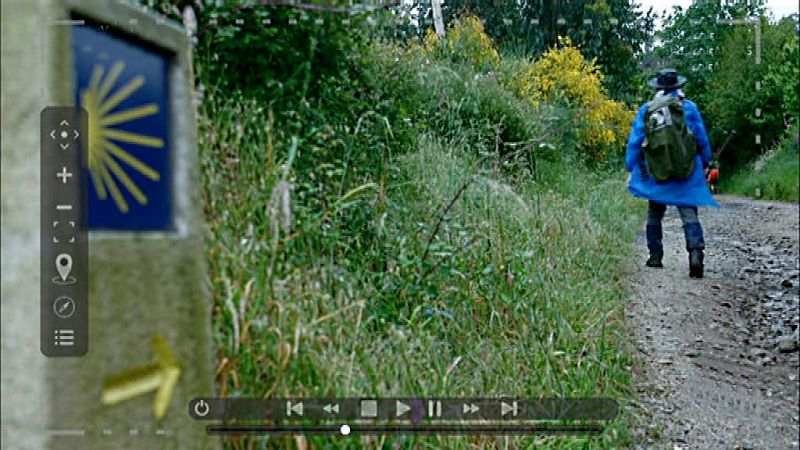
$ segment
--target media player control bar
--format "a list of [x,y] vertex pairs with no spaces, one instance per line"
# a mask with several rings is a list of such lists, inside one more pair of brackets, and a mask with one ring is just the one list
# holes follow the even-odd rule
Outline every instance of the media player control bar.
[[286,398],[266,399],[230,398],[196,398],[189,402],[189,413],[194,419],[231,421],[237,420],[345,420],[407,421],[418,423],[423,421],[474,420],[506,420],[510,421],[541,420],[612,420],[619,410],[616,401],[608,398],[546,398],[526,399],[504,398]]

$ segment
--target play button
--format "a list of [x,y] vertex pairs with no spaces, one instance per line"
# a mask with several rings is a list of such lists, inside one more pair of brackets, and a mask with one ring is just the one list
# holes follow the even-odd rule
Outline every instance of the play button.
[[398,400],[397,402],[396,400],[396,416],[399,417],[411,410],[410,406],[403,403]]

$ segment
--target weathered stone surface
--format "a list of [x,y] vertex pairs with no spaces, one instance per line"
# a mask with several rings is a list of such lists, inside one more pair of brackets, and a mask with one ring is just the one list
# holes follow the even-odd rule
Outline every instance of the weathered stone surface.
[[48,78],[40,63],[49,56],[49,49],[44,46],[40,25],[48,15],[47,3],[42,0],[29,1],[3,0],[0,6],[0,49],[0,86],[1,111],[0,148],[0,191],[2,195],[1,223],[2,323],[2,368],[0,372],[2,416],[0,448],[43,449],[46,441],[44,432],[48,390],[45,381],[45,360],[39,352],[39,302],[38,297],[39,275],[38,261],[39,235],[38,149],[39,133],[38,122],[41,105],[52,103],[52,98],[46,90]]
[[[106,449],[110,448],[203,449],[220,447],[218,440],[207,437],[203,425],[188,416],[187,404],[192,397],[213,395],[210,325],[210,298],[206,284],[202,234],[202,210],[194,118],[191,102],[189,55],[186,39],[178,27],[129,5],[101,1],[42,0],[32,1],[2,0],[2,384],[2,447],[18,449]],[[84,358],[47,359],[39,353],[39,253],[39,112],[47,105],[68,105],[74,101],[67,26],[52,26],[53,20],[69,18],[70,10],[119,28],[177,54],[170,75],[171,143],[176,231],[167,233],[92,233],[90,237],[89,352]],[[158,421],[153,414],[153,392],[111,407],[100,403],[104,379],[132,367],[153,362],[154,356],[149,340],[156,332],[167,338],[182,371],[166,416]],[[78,435],[56,436],[46,430],[75,430]]]

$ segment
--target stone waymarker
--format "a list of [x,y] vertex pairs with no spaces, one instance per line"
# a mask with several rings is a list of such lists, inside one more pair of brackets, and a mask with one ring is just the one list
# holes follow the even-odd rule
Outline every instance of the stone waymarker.
[[[202,207],[191,84],[192,80],[188,39],[180,27],[135,5],[113,1],[38,0],[32,1],[2,0],[2,346],[2,448],[148,449],[217,448],[220,442],[205,435],[204,425],[189,418],[188,405],[192,397],[213,395],[213,361],[210,331],[210,297],[206,284],[202,235]],[[74,106],[82,107],[88,117],[86,166],[80,176],[88,210],[88,299],[77,299],[78,308],[88,304],[88,343],[85,356],[47,358],[39,351],[40,305],[36,298],[41,283],[57,278],[39,271],[40,179],[40,111],[48,106]],[[69,313],[72,305],[56,306]]]

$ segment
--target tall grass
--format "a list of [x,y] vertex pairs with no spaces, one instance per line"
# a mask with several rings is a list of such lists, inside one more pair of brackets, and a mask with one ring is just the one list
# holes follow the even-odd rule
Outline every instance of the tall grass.
[[[282,136],[270,113],[259,103],[209,96],[205,101],[200,121],[210,279],[215,297],[213,324],[217,353],[217,381],[221,395],[263,397],[296,396],[607,396],[623,400],[630,395],[630,358],[623,348],[621,302],[624,297],[629,247],[641,212],[625,193],[621,175],[607,172],[590,173],[570,158],[568,149],[555,147],[566,156],[538,160],[534,178],[523,163],[499,158],[485,132],[504,120],[510,133],[533,133],[540,125],[525,125],[526,113],[495,81],[459,75],[430,67],[419,74],[432,93],[449,92],[441,102],[429,102],[427,127],[416,126],[415,146],[397,152],[385,147],[373,168],[312,202],[306,197],[320,192],[300,186],[317,177],[343,179],[347,165],[298,166],[298,161],[313,161],[311,141]],[[600,437],[380,437],[353,439],[325,438],[230,438],[230,448],[282,447],[347,448],[606,448],[624,446],[628,438],[625,416]],[[335,138],[355,158],[368,148],[358,147],[359,126],[351,126]],[[376,111],[369,133],[392,136],[393,124]],[[463,118],[486,118],[485,124]]]
[[800,201],[800,156],[797,138],[798,128],[796,124],[792,129],[788,130],[785,136],[775,149],[753,164],[749,165],[729,178],[723,180],[721,184],[722,192],[739,194],[757,198],[760,191],[760,198],[768,200],[779,200],[796,202]]

